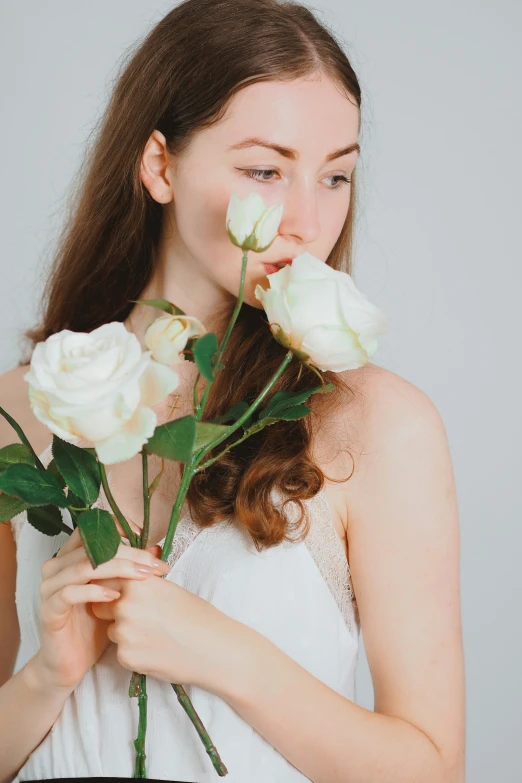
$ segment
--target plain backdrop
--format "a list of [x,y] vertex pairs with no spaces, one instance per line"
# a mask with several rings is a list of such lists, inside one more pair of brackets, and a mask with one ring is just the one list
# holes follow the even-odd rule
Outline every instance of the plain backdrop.
[[[336,32],[363,86],[362,156],[358,165],[361,211],[358,221],[354,278],[359,288],[388,314],[391,327],[373,360],[419,386],[437,405],[448,431],[457,484],[461,524],[462,604],[467,683],[467,782],[522,781],[520,700],[522,657],[520,554],[522,550],[520,486],[521,401],[520,386],[521,256],[519,234],[521,205],[521,5],[513,0],[492,2],[395,0],[317,1],[311,8]],[[89,134],[104,107],[122,55],[176,3],[157,0],[44,0],[1,0],[0,5],[1,158],[0,373],[17,365],[23,329],[33,324],[44,274],[63,215],[69,186],[79,164]],[[357,702],[372,710],[373,694],[363,635],[357,677]]]

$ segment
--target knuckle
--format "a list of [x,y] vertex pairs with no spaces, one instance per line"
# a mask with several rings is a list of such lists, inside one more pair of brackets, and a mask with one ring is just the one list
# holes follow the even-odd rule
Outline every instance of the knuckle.
[[51,564],[51,560],[45,560],[42,565],[41,570],[41,574],[42,580],[46,578],[50,571]]
[[66,603],[70,602],[72,598],[72,589],[71,591],[72,585],[68,584],[61,588],[60,592],[63,599]]

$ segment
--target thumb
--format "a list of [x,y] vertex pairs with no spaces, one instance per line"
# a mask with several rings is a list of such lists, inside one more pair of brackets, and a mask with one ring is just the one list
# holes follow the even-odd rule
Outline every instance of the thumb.
[[162,551],[162,547],[158,544],[153,545],[149,546],[148,547],[147,545],[146,550],[152,553],[155,557],[159,557],[160,556]]

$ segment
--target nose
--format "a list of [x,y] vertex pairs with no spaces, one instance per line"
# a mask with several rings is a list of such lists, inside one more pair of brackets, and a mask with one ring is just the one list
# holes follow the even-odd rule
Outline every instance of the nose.
[[284,200],[283,213],[278,232],[281,236],[289,236],[303,243],[310,243],[318,239],[320,232],[320,224],[314,183],[306,184],[295,182],[288,190]]

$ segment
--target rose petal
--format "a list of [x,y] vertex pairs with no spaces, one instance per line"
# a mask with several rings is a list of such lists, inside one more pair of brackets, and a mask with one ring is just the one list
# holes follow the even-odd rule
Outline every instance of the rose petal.
[[141,401],[142,405],[149,407],[153,406],[164,400],[168,395],[178,387],[179,383],[179,374],[169,367],[152,359],[140,379],[140,385]]
[[111,437],[94,444],[98,458],[104,465],[127,461],[141,451],[143,446],[153,434],[157,424],[157,417],[154,411],[144,406],[139,406],[127,424]]

